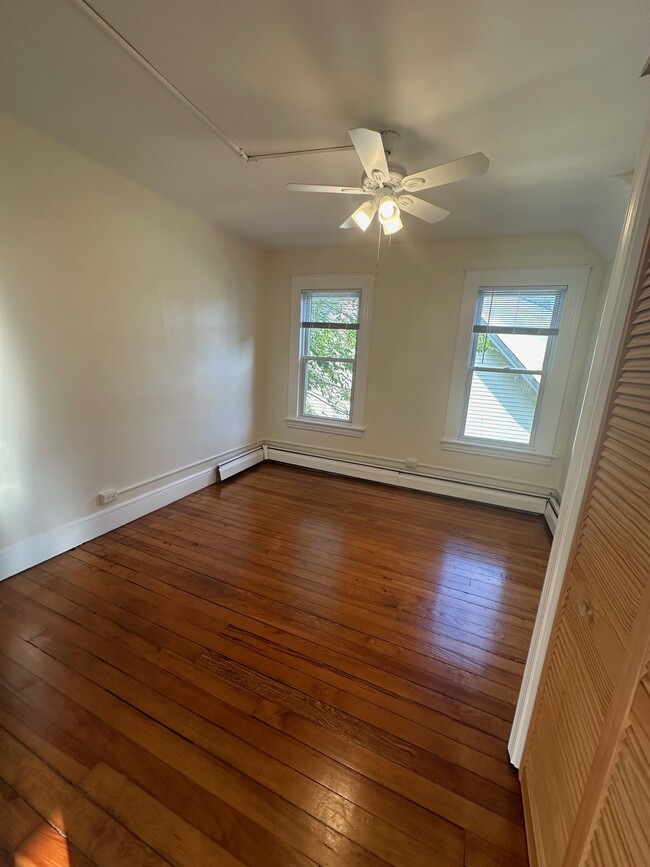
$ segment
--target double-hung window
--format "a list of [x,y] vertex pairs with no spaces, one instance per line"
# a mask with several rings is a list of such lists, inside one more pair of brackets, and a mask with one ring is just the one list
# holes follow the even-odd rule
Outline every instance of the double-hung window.
[[580,267],[507,272],[468,272],[459,328],[444,447],[462,451],[515,455],[523,459],[547,461],[551,459],[565,385],[589,269]]
[[527,446],[534,440],[534,432],[559,330],[566,288],[483,288],[479,290],[473,326],[469,365],[460,435],[463,439],[492,441]]
[[292,350],[288,424],[292,426],[309,427],[330,432],[361,435],[368,346],[368,323],[370,296],[373,278],[366,276],[337,276],[312,275],[293,278]]

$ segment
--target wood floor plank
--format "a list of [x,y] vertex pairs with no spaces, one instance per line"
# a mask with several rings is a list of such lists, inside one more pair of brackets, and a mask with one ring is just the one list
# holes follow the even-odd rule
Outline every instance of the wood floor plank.
[[63,865],[67,867],[92,867],[95,863],[87,857],[63,835],[49,824],[42,822],[16,849],[12,856],[11,864],[15,867],[59,867]]
[[[192,700],[186,702],[203,709],[203,717],[189,711],[142,683],[135,684],[116,670],[102,663],[94,656],[78,648],[65,645],[65,632],[58,632],[54,638],[48,632],[36,639],[37,645],[132,705],[164,723],[166,727],[191,740],[210,754],[266,786],[268,790],[276,793],[369,852],[374,851],[384,860],[391,855],[382,848],[382,838],[386,838],[392,850],[399,831],[386,833],[384,824],[353,803],[294,769],[287,763],[276,760],[269,750],[246,741],[225,728],[227,709],[222,708],[221,717],[213,702],[204,703],[196,690]],[[402,850],[417,864],[424,864],[422,853],[402,835]],[[371,857],[346,842],[351,862],[371,863]],[[235,731],[247,721],[234,715],[230,727]],[[207,724],[206,717],[219,728]]]
[[[243,689],[213,678],[201,677],[201,672],[173,653],[161,657],[161,651],[176,647],[176,643],[158,645],[141,636],[112,623],[80,605],[66,618],[86,631],[73,631],[83,643],[83,636],[88,635],[89,639],[97,638],[105,647],[122,648],[129,653],[125,659],[173,660],[176,677],[169,688],[182,691],[186,678],[208,687],[212,695],[246,712],[252,712],[259,699],[256,695]],[[47,612],[41,615],[40,609],[45,607],[46,599],[59,597],[59,593],[52,593],[46,598],[41,595],[43,587],[56,587],[79,599],[79,594],[73,586],[61,587],[62,581],[33,582],[25,575],[19,577],[11,586],[37,604],[31,608],[34,618],[43,617],[42,623],[50,629],[59,630],[63,624],[69,632],[73,628],[59,620],[52,620]],[[9,598],[19,605],[22,614],[26,606],[17,601],[11,594]],[[194,655],[199,649],[198,644],[192,651]],[[106,644],[107,637],[111,644]]]
[[42,821],[40,816],[20,795],[0,777],[0,854],[8,861],[11,854],[38,826]]
[[[516,822],[522,823],[522,816],[518,797],[474,773],[469,772],[458,763],[437,758],[420,744],[430,745],[427,731],[417,729],[405,719],[389,715],[376,706],[361,703],[341,690],[335,691],[321,684],[294,678],[282,668],[279,673],[282,682],[208,651],[198,662],[222,678],[245,684],[250,690],[256,690],[260,697],[270,699],[327,728],[344,734],[349,740],[370,748],[375,752],[428,778],[440,780],[452,790],[492,806],[495,811]],[[454,754],[451,743],[449,753]]]
[[[481,702],[481,697],[486,695],[503,701],[514,707],[518,693],[515,687],[519,680],[513,675],[500,673],[498,681],[490,677],[489,671],[482,670],[482,675],[476,675],[433,656],[396,646],[376,636],[361,632],[355,629],[346,629],[339,624],[321,619],[317,620],[319,640],[334,649],[340,649],[343,643],[353,656],[360,656],[365,660],[374,656],[380,668],[384,666],[400,667],[399,675],[403,677],[409,665],[413,666],[415,681],[419,683],[429,675],[434,685],[442,679],[458,691],[459,697],[471,704]],[[193,598],[189,592],[159,579],[165,576],[165,569],[158,565],[157,578],[131,570],[129,576],[132,587],[137,586],[175,600]],[[70,556],[103,570],[109,570],[114,565],[107,553],[107,548],[96,546],[99,550],[92,553],[81,549],[71,552]],[[314,633],[314,623],[296,617],[293,611],[294,617],[284,619],[282,623],[283,631],[288,631],[300,637],[312,637]],[[250,627],[252,623],[266,623],[273,618],[260,619],[229,608],[228,617],[231,624]],[[60,574],[62,568],[45,564],[44,569],[57,569]],[[77,568],[80,580],[84,580],[83,570]],[[121,551],[120,557],[122,561],[130,559]],[[69,578],[72,568],[67,567],[66,571]],[[505,685],[504,679],[513,686]]]
[[[196,697],[190,697],[190,703],[204,715],[235,735],[246,738],[250,744],[255,744],[266,753],[290,765],[316,781],[323,780],[326,786],[347,800],[351,791],[355,793],[355,802],[362,808],[355,811],[364,829],[367,829],[369,846],[387,847],[394,853],[388,857],[400,863],[406,853],[415,864],[429,858],[428,853],[433,841],[443,863],[462,864],[462,840],[459,830],[425,811],[418,811],[413,804],[393,795],[390,791],[375,785],[339,764],[325,761],[320,753],[306,748],[294,740],[275,736],[274,730],[230,707]],[[42,697],[34,702],[35,706],[42,704],[70,729],[82,733],[90,730],[94,732],[93,743],[132,776],[134,758],[128,756],[123,758],[124,748],[117,753],[116,733],[105,736],[103,731],[104,725],[97,719],[79,713],[80,709],[66,713],[64,697],[45,687]],[[400,824],[408,813],[409,821],[405,822],[409,834],[426,844],[419,847],[402,832],[394,827],[395,816],[400,816]],[[166,782],[165,792],[179,790],[179,780]],[[145,674],[152,683],[161,686],[150,669]],[[32,684],[22,692],[33,693],[35,689],[44,689]],[[393,825],[390,829],[375,820],[375,816]],[[196,798],[185,799],[196,805]],[[146,774],[153,776],[150,767]],[[134,764],[141,764],[139,756]],[[179,810],[179,804],[175,801],[175,809]]]
[[480,830],[484,836],[505,850],[521,858],[526,858],[525,834],[522,827],[499,816],[465,798],[459,797],[446,788],[348,738],[339,732],[321,725],[272,702],[264,701],[256,711],[255,715],[304,742],[316,746],[331,757],[364,775],[376,780],[382,785],[414,801],[439,816],[466,829]]
[[[95,750],[149,794],[221,845],[233,851],[245,863],[256,863],[261,849],[269,867],[292,867],[314,863],[289,847],[283,846],[274,836],[233,809],[229,805],[170,766],[100,718],[37,677],[21,694],[31,713],[54,718],[66,732],[74,732],[87,747]],[[87,774],[70,774],[70,767],[60,760],[61,754],[52,751],[50,744],[42,740],[32,741],[24,725],[14,733],[18,739],[31,746],[34,753],[45,760],[66,779],[79,783]],[[0,707],[0,725],[3,720]]]
[[241,862],[190,824],[129,781],[127,777],[102,762],[95,767],[81,782],[81,788],[90,798],[171,863],[196,867],[212,867],[217,864],[221,867],[238,867]]
[[[505,615],[497,623],[485,609],[468,604],[459,605],[453,597],[448,599],[443,611],[429,598],[424,587],[419,594],[412,584],[403,582],[401,587],[389,584],[384,575],[376,579],[364,569],[363,578],[346,581],[343,586],[333,585],[332,577],[341,573],[336,561],[330,561],[326,569],[310,561],[309,582],[305,578],[297,557],[292,560],[284,559],[276,564],[263,548],[257,555],[248,553],[241,543],[213,533],[206,539],[205,531],[198,528],[195,521],[191,523],[170,520],[143,519],[142,526],[156,533],[161,530],[169,537],[191,544],[195,549],[208,551],[218,549],[221,565],[225,562],[241,564],[251,570],[260,569],[286,583],[287,576],[328,599],[344,596],[352,603],[370,605],[379,612],[387,608],[414,620],[421,619],[430,620],[435,616],[436,627],[445,626],[449,632],[467,632],[466,640],[496,641],[519,649],[527,647],[527,628],[520,618]],[[370,603],[368,589],[375,589]]]
[[[71,662],[80,658],[88,665],[93,664],[90,655],[71,646],[62,647],[58,642],[49,641],[49,655],[30,643],[10,648],[11,656],[87,709],[93,710],[110,721],[113,727],[159,758],[169,763],[199,785],[220,797],[236,809],[320,864],[379,864],[380,860],[365,852],[336,829],[315,819],[215,756],[195,745],[192,739],[175,735],[168,727],[154,722],[150,716],[143,714],[60,661],[57,657],[63,656]],[[117,673],[98,663],[105,676],[113,686]],[[217,733],[211,732],[212,746],[218,748]],[[177,722],[182,726],[182,715],[178,715]]]
[[524,862],[485,841],[473,834],[467,834],[465,861],[465,867],[524,867]]
[[[487,679],[510,685],[518,685],[524,666],[508,658],[501,658],[487,652],[480,653],[480,664],[471,652],[458,643],[439,636],[432,640],[423,634],[415,641],[401,630],[358,621],[331,611],[306,606],[300,594],[294,597],[294,605],[287,605],[273,598],[260,596],[257,584],[252,585],[256,590],[242,590],[221,580],[218,574],[206,574],[197,563],[179,555],[173,560],[161,555],[160,549],[129,537],[113,533],[104,538],[104,555],[118,562],[140,563],[140,571],[152,572],[176,588],[212,602],[226,609],[248,614],[279,626],[296,621],[309,628],[326,631],[331,623],[338,630],[343,629],[348,634],[360,633],[366,642],[377,643],[382,641],[393,646],[400,652],[405,649],[425,654],[436,660],[440,659],[459,670],[477,673]],[[131,580],[140,581],[142,576],[136,573]]]
[[100,865],[112,866],[128,858],[128,863],[142,867],[157,867],[168,862],[159,857],[147,846],[88,799],[76,788],[69,784],[4,730],[0,728],[0,754],[2,758],[0,767],[3,779],[10,786],[43,817],[85,855]]
[[[511,647],[498,641],[498,637],[483,630],[464,628],[459,624],[452,622],[442,613],[440,617],[412,615],[394,608],[387,611],[380,604],[349,598],[345,592],[335,598],[315,587],[305,579],[299,589],[300,595],[299,607],[309,611],[321,611],[331,615],[332,605],[336,606],[337,612],[346,614],[349,622],[366,622],[382,629],[393,631],[396,621],[401,633],[415,642],[426,640],[432,633],[445,639],[447,645],[462,654],[471,654],[478,645],[496,666],[518,671],[525,660],[525,646]],[[121,537],[140,545],[145,550],[154,551],[159,558],[171,558],[197,568],[234,586],[244,590],[252,580],[260,587],[264,587],[270,598],[280,604],[295,603],[295,594],[299,587],[287,577],[269,568],[263,570],[239,563],[240,558],[220,557],[218,566],[214,565],[214,554],[209,545],[202,545],[176,537],[172,542],[168,536],[161,544],[159,531],[149,531],[146,525],[122,528]],[[476,632],[484,632],[478,638]]]
[[[107,643],[92,634],[68,628],[63,624],[63,628],[55,631],[57,644],[75,635],[76,641],[95,651],[95,655],[109,661],[118,669],[129,668],[131,673],[142,685],[139,690],[147,689],[145,683],[158,690],[161,695],[173,693],[178,701],[237,738],[245,739],[249,746],[263,751],[263,755],[254,759],[249,765],[259,775],[264,756],[271,756],[305,775],[315,782],[325,778],[327,787],[334,795],[322,792],[319,798],[341,796],[337,799],[343,812],[350,811],[347,795],[359,788],[359,779],[341,766],[324,763],[319,754],[285,738],[280,738],[273,730],[231,707],[215,701],[195,686],[196,677],[192,677],[193,684],[180,684],[165,671],[139,660],[129,666],[127,657],[116,648],[114,643]],[[357,795],[356,800],[355,819],[361,831],[358,841],[390,862],[399,864],[406,854],[414,864],[426,863],[429,857],[425,849],[394,826],[387,828],[383,820],[391,822],[396,799],[375,787],[371,787],[374,796],[371,811],[366,811],[360,802],[366,799]],[[489,797],[498,797],[497,790],[484,781]],[[36,645],[47,648],[49,630]],[[311,794],[306,791],[305,800],[318,799],[316,790]],[[354,828],[347,828],[348,837],[359,833]],[[446,829],[448,836],[455,837],[452,829]],[[427,816],[427,823],[431,823],[435,817]],[[237,759],[228,757],[231,763],[237,764]],[[409,804],[403,804],[404,809],[409,809]],[[453,846],[454,855],[459,854]]]
[[0,805],[12,823],[0,822],[0,852],[18,863],[68,867],[68,863],[264,864],[273,867],[373,865],[464,867],[526,867],[526,848],[518,780],[508,761],[506,744],[548,555],[549,535],[542,518],[267,463],[173,504],[0,584]]

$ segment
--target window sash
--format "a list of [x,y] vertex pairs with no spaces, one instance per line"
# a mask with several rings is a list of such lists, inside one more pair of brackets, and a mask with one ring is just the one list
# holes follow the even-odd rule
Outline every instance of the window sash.
[[[476,301],[464,397],[461,411],[459,439],[471,442],[507,445],[516,448],[534,449],[539,418],[543,402],[544,391],[554,356],[564,304],[566,288],[542,290],[531,287],[513,287],[508,289],[480,288]],[[539,381],[528,442],[522,443],[509,439],[499,439],[495,437],[480,437],[466,433],[473,381],[476,373],[505,374],[527,376],[539,376]],[[541,370],[510,366],[496,367],[482,367],[475,364],[479,336],[484,334],[495,334],[537,336],[548,336]],[[480,322],[485,295],[545,295],[555,298],[550,327],[541,327],[497,325],[491,324],[484,325]]]
[[[337,290],[329,291],[317,291],[303,290],[301,301],[299,381],[299,398],[298,417],[309,419],[319,419],[335,421],[348,421],[352,419],[353,411],[357,368],[358,338],[355,344],[354,356],[343,357],[335,356],[324,356],[308,354],[306,349],[309,345],[309,329],[353,330],[359,332],[361,323],[314,321],[303,317],[310,304],[310,299],[315,298],[347,297],[359,299],[359,316],[361,316],[361,294],[360,290],[342,291]],[[307,370],[309,361],[332,363],[342,363],[352,367],[352,379],[349,404],[347,416],[343,419],[333,416],[318,415],[306,412],[307,384]]]

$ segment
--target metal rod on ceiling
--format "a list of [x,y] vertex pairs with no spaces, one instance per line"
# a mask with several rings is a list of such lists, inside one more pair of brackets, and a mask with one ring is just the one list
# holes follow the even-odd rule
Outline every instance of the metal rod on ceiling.
[[99,13],[92,6],[87,0],[69,0],[75,5],[91,17],[98,26],[112,38],[151,75],[196,116],[234,152],[241,158],[248,162],[249,157],[242,148],[225,133],[196,105],[179,90],[154,66],[118,31]]
[[256,161],[268,159],[274,159],[289,156],[308,155],[312,154],[327,153],[346,151],[350,151],[354,150],[354,145],[339,146],[318,148],[295,150],[279,152],[252,154],[248,155],[248,161]]

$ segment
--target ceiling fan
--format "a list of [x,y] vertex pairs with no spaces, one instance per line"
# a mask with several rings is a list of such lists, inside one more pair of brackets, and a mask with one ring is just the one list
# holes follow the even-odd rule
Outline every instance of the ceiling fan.
[[354,187],[287,183],[287,190],[357,195],[368,197],[339,228],[351,228],[356,225],[364,231],[370,226],[376,213],[385,234],[390,235],[402,229],[401,214],[402,210],[429,223],[436,223],[446,218],[451,212],[414,196],[413,192],[447,184],[485,173],[489,165],[489,159],[480,152],[409,175],[404,167],[388,160],[400,139],[399,134],[393,131],[379,132],[362,127],[348,131],[350,138],[364,169],[360,187]]

